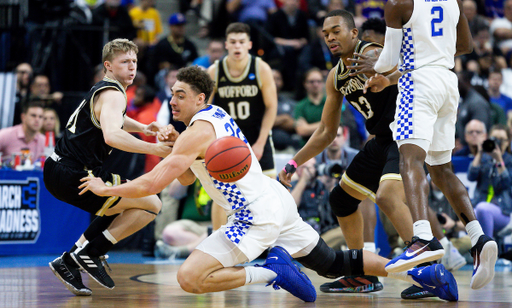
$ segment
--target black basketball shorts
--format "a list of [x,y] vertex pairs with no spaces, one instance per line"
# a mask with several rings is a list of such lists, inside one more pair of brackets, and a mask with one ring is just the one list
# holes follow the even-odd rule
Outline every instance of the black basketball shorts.
[[263,171],[270,171],[274,169],[275,169],[274,158],[274,148],[272,138],[270,135],[264,147],[264,148],[263,154],[259,162]]
[[342,180],[352,188],[361,193],[368,196],[374,200],[377,191],[382,180],[389,179],[401,180],[399,168],[399,153],[397,145],[391,138],[379,139],[377,137],[368,141],[360,152],[354,158],[343,176]]
[[[78,168],[78,166],[70,166],[71,164],[56,162],[52,157],[48,157],[44,166],[44,182],[47,190],[56,198],[79,208],[85,211],[98,216],[103,216],[106,210],[116,205],[122,199],[116,196],[106,197],[101,197],[96,195],[89,191],[82,195],[78,194],[82,190],[78,188],[81,184],[80,179],[88,176],[90,171]],[[112,186],[119,185],[127,180],[116,174],[104,172],[100,166],[91,171],[94,176],[99,177],[106,183],[110,183]]]

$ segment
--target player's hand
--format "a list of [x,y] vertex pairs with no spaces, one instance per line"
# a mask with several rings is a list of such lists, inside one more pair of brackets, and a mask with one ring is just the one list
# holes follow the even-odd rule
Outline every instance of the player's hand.
[[162,125],[155,121],[149,124],[144,127],[142,132],[147,136],[156,136],[158,131],[163,127]]
[[168,125],[163,127],[157,132],[157,137],[160,142],[168,141],[173,142],[177,141],[175,140],[180,136],[179,132],[175,130],[174,126],[171,124]]
[[285,186],[290,188],[292,187],[291,183],[291,179],[293,175],[296,171],[296,167],[295,167],[289,163],[287,163],[284,168],[280,171],[279,176],[279,181]]
[[155,144],[155,148],[154,155],[164,158],[168,156],[171,152],[175,142],[170,141],[166,141],[164,142],[160,142]]
[[[374,57],[375,56],[369,56],[364,54],[354,53],[354,58],[347,58],[353,64],[346,68],[354,71],[349,74],[349,76],[356,76],[360,74],[374,75],[376,73],[374,69],[374,64],[378,61],[378,56]],[[378,55],[376,50],[375,54],[376,53]]]
[[251,146],[252,149],[255,155],[258,160],[259,161],[262,157],[264,149],[265,144],[264,143],[262,144],[257,142],[252,145]]
[[85,192],[90,191],[95,194],[99,196],[108,196],[107,191],[108,188],[102,180],[102,179],[98,177],[88,176],[83,178],[79,181],[84,182],[77,188],[82,189],[79,193],[79,195],[83,195]]
[[378,73],[366,80],[363,90],[363,93],[366,94],[367,90],[370,89],[370,91],[375,92],[379,92],[383,90],[385,88],[391,84],[390,79],[385,76]]

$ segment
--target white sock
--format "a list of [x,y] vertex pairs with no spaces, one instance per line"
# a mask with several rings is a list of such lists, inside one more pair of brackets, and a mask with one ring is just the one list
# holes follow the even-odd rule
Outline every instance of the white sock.
[[77,246],[77,248],[81,248],[83,245],[84,244],[79,241],[81,240],[77,240],[75,243],[75,246]]
[[376,247],[374,242],[364,242],[364,246],[363,249],[369,251],[373,253],[376,253]]
[[405,281],[414,285],[421,287],[421,285],[415,281],[412,277],[413,276],[408,275],[407,271],[403,271],[405,272],[392,273],[388,273],[388,277],[391,278]]
[[450,248],[450,242],[446,236],[444,237],[440,240],[439,241],[443,247],[446,253],[447,252],[448,252]]
[[433,235],[432,233],[431,226],[428,220],[419,220],[413,223],[413,231],[415,236],[419,237],[421,239],[429,241],[433,239]]
[[470,236],[472,247],[474,247],[478,241],[479,237],[484,234],[480,224],[477,220],[474,220],[470,222],[465,227],[468,234]]
[[106,238],[107,239],[113,244],[115,245],[117,242],[117,240],[112,236],[108,230],[104,230],[103,233],[103,234]]
[[245,285],[253,284],[258,283],[267,283],[271,281],[277,277],[277,273],[264,267],[246,266],[245,268],[244,266],[246,273],[246,280]]

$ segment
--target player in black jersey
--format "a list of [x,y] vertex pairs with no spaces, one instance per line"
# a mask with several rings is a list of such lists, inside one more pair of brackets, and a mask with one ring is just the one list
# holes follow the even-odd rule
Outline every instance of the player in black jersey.
[[208,73],[216,83],[212,97],[210,101],[226,110],[237,123],[251,145],[260,163],[264,174],[275,178],[276,174],[273,156],[274,149],[272,144],[271,131],[277,112],[277,92],[270,66],[258,57],[250,56],[249,51],[253,45],[250,39],[250,27],[243,23],[231,23],[226,30],[226,39],[225,46],[229,54],[216,62],[208,68]]
[[[347,169],[340,182],[332,191],[330,195],[331,208],[337,217],[350,249],[360,249],[364,247],[363,234],[364,221],[358,205],[362,200],[369,198],[376,202],[384,213],[388,216],[402,238],[407,239],[413,234],[411,225],[405,225],[413,221],[405,201],[404,191],[399,171],[399,155],[389,127],[394,118],[397,92],[397,87],[390,87],[379,93],[363,93],[365,81],[369,76],[362,75],[350,76],[350,59],[356,53],[371,55],[381,48],[378,44],[358,40],[358,32],[351,14],[342,10],[336,10],[326,16],[323,26],[325,41],[333,54],[341,59],[329,73],[326,84],[327,97],[322,116],[320,126],[305,145],[279,174],[280,181],[288,186],[295,168],[318,154],[330,144],[336,135],[337,128],[340,121],[343,96],[366,118],[366,128],[375,138],[371,139],[357,155]],[[374,277],[363,276],[354,281],[352,292],[370,292],[378,290],[378,280]],[[342,291],[351,292],[348,288]]]
[[137,45],[126,39],[116,39],[106,44],[103,49],[103,57],[105,78],[93,86],[80,105],[71,116],[66,126],[63,136],[56,145],[55,151],[46,161],[44,169],[44,183],[49,192],[58,199],[80,208],[97,216],[69,252],[64,252],[62,256],[49,263],[51,269],[70,291],[76,295],[91,295],[91,290],[82,284],[79,268],[85,271],[95,280],[103,286],[110,289],[114,288],[114,282],[108,275],[103,266],[106,253],[115,243],[141,229],[155,218],[161,207],[161,202],[156,195],[134,199],[112,196],[100,197],[90,193],[79,195],[80,179],[88,175],[94,175],[100,177],[112,186],[119,185],[125,180],[118,175],[106,173],[103,169],[103,163],[113,148],[129,152],[150,154],[166,157],[171,151],[172,142],[154,143],[145,142],[134,137],[128,132],[142,132],[148,135],[155,135],[160,127],[157,123],[145,125],[125,116],[127,103],[125,89],[133,82],[137,68]]

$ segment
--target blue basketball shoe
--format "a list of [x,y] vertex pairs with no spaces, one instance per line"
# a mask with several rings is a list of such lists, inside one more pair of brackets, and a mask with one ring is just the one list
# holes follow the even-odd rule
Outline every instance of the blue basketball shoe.
[[277,273],[277,277],[266,285],[272,285],[274,289],[279,290],[281,287],[295,296],[306,302],[314,302],[316,299],[316,291],[310,280],[299,268],[294,262],[292,258],[286,250],[280,246],[276,246],[271,249],[268,254],[265,263],[261,266]]
[[413,280],[420,284],[424,290],[428,291],[440,298],[449,301],[458,301],[458,287],[454,276],[441,264],[437,264],[431,266],[411,269],[407,273],[412,276]]
[[435,237],[429,241],[424,240],[414,236],[401,255],[393,259],[386,264],[385,269],[388,272],[393,273],[405,271],[422,263],[438,260],[445,254],[444,249],[440,243]]

